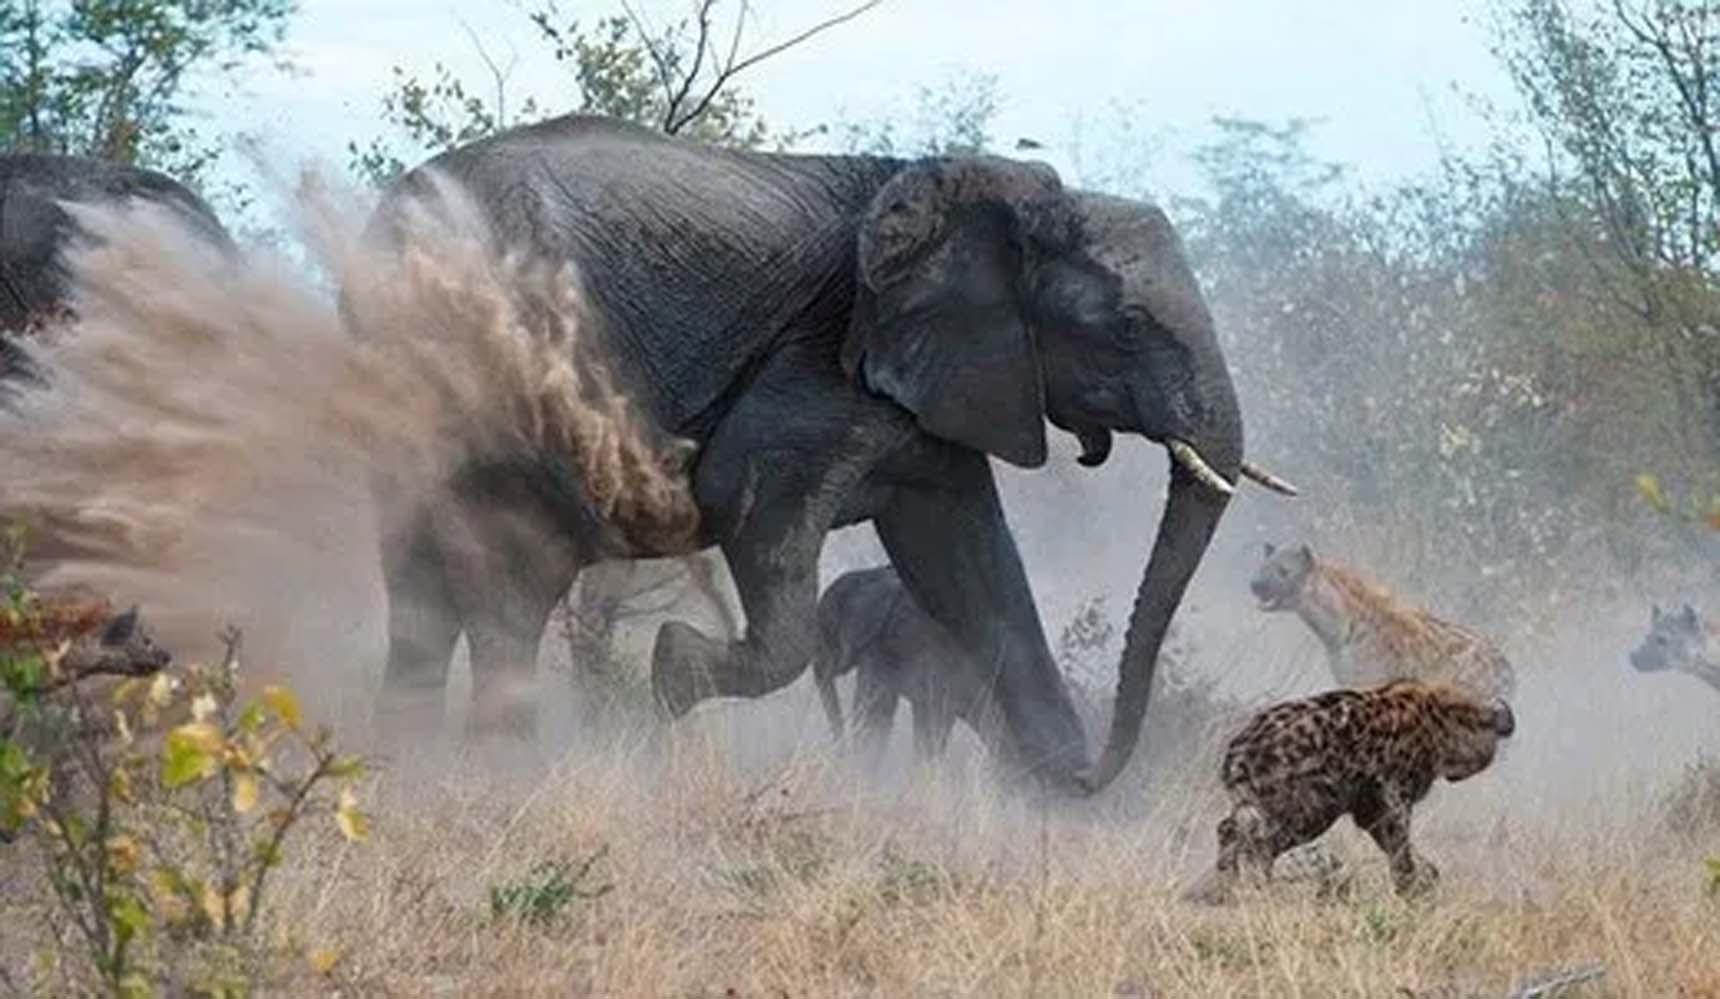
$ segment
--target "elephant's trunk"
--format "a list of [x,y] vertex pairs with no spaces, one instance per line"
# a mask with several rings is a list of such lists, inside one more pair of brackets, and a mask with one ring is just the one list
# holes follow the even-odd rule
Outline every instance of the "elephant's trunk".
[[[1118,670],[1118,682],[1111,725],[1100,759],[1079,781],[1089,793],[1100,791],[1114,779],[1128,763],[1138,743],[1156,673],[1159,652],[1174,615],[1229,500],[1229,495],[1209,486],[1185,464],[1173,459],[1168,500],[1148,564],[1144,572],[1130,617]],[[1234,463],[1227,470],[1235,477]]]

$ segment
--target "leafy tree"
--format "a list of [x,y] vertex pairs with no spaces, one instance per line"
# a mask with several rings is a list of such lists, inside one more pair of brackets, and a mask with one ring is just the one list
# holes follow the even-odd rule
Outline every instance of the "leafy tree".
[[203,138],[187,121],[193,116],[188,106],[196,80],[215,78],[231,83],[257,59],[275,57],[297,2],[291,0],[0,0],[0,149],[89,155],[159,168],[196,184],[219,154],[219,147]]
[[[1587,262],[1589,279],[1578,293],[1615,321],[1606,346],[1611,354],[1652,358],[1658,365],[1657,383],[1649,390],[1655,405],[1674,408],[1681,427],[1699,432],[1680,441],[1687,455],[1707,457],[1699,488],[1720,488],[1711,460],[1720,449],[1720,224],[1720,133],[1720,3],[1713,0],[1613,0],[1576,10],[1562,0],[1511,0],[1496,7],[1495,50],[1526,104],[1526,121],[1546,148],[1545,183],[1557,195],[1558,221],[1569,246]],[[1678,477],[1691,477],[1692,469],[1665,469]]]
[[[507,88],[516,64],[501,65],[469,30],[468,35],[486,68],[488,78],[481,83],[462,79],[440,62],[426,81],[395,66],[395,88],[383,97],[383,118],[419,152],[431,155],[548,114],[583,112],[609,115],[721,145],[755,149],[773,142],[785,148],[811,132],[774,134],[735,79],[744,71],[864,13],[883,0],[869,0],[783,40],[743,55],[749,9],[741,3],[726,31],[717,25],[717,0],[700,0],[690,17],[658,30],[625,3],[625,14],[586,25],[564,15],[553,0],[526,15],[556,63],[572,77],[574,99],[564,102],[529,97],[510,108]],[[392,142],[375,138],[365,145],[349,144],[354,172],[373,183],[384,184],[407,166]]]
[[994,140],[990,131],[1001,103],[997,76],[990,74],[952,75],[935,86],[920,85],[915,91],[914,114],[906,129],[890,118],[844,123],[836,129],[841,147],[847,152],[887,156],[929,156],[971,154],[992,151]]

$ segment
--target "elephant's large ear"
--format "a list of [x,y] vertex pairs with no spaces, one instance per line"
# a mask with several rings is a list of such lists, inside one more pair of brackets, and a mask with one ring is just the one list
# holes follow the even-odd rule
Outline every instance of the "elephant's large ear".
[[1044,383],[1036,346],[1025,315],[1023,268],[1032,247],[1071,238],[1073,212],[1054,173],[1048,167],[988,157],[924,161],[904,169],[876,194],[860,227],[855,311],[842,357],[846,371],[914,413],[920,426],[938,437],[988,452],[1019,466],[1036,467],[1046,460]]

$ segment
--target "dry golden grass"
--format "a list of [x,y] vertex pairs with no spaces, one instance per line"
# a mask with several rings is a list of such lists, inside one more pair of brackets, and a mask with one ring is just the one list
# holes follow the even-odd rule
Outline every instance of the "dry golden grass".
[[[381,778],[366,802],[376,819],[372,841],[356,847],[321,833],[302,842],[274,897],[278,939],[296,950],[332,949],[340,958],[326,975],[304,969],[266,994],[295,996],[910,997],[1497,997],[1543,973],[1601,961],[1607,978],[1565,995],[1720,998],[1720,900],[1705,893],[1701,857],[1720,852],[1720,835],[1680,840],[1654,830],[1641,801],[1605,809],[1539,810],[1501,773],[1437,790],[1422,811],[1420,844],[1446,875],[1434,899],[1407,905],[1389,894],[1380,857],[1346,822],[1328,838],[1358,877],[1349,899],[1322,903],[1304,885],[1286,884],[1222,910],[1182,903],[1177,894],[1210,860],[1218,803],[1201,764],[1154,782],[1150,812],[1120,795],[1082,804],[1001,795],[976,762],[962,755],[938,770],[868,779],[821,746],[742,768],[720,711],[669,734],[643,732],[570,753],[547,771],[503,768],[494,758],[443,764],[420,759]],[[579,886],[608,892],[567,902],[546,925],[491,915],[490,889],[529,881],[534,863],[599,854]]]

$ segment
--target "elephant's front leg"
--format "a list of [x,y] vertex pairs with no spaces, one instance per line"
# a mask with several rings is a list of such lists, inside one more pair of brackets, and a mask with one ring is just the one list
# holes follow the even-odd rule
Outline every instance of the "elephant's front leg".
[[[1020,763],[1030,772],[1069,781],[1087,765],[1085,739],[1077,713],[1049,650],[1026,575],[1005,519],[985,455],[928,440],[918,447],[894,457],[882,473],[892,480],[884,512],[875,519],[880,537],[906,588],[923,610],[948,629],[996,697]],[[957,663],[943,663],[943,669],[960,669]]]
[[670,621],[659,629],[653,654],[652,685],[658,704],[669,717],[677,719],[705,699],[723,697],[758,698],[790,684],[805,671],[817,648],[817,566],[824,538],[872,467],[909,432],[903,419],[886,405],[854,394],[826,363],[802,364],[791,354],[780,357],[727,416],[702,453],[695,474],[695,491],[708,533],[719,539],[742,604],[747,628],[740,641],[717,640],[682,622]]

